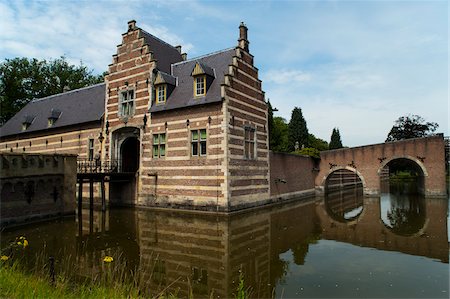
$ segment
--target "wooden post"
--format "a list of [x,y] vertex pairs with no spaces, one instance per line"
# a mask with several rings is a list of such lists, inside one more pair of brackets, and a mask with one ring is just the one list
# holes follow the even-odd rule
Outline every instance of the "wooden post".
[[102,211],[105,212],[106,208],[105,190],[105,180],[104,176],[102,176],[101,181],[101,193],[102,207]]
[[93,182],[94,182],[93,178],[90,178],[89,185],[89,191],[90,207],[88,208],[93,209],[94,203],[93,201],[94,197],[94,189]]
[[78,192],[78,215],[80,216],[82,212],[82,198],[83,184],[83,180],[81,177],[78,181],[79,185]]

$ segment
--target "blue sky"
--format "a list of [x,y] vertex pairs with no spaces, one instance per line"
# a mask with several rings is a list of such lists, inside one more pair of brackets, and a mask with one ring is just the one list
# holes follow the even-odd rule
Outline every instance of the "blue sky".
[[438,131],[449,135],[448,75],[449,63],[448,40],[449,1],[189,1],[11,1],[0,0],[0,59],[18,57],[55,58],[65,55],[71,63],[77,64],[81,61],[96,73],[105,72],[120,41],[128,20],[135,19],[138,26],[174,45],[182,45],[190,58],[237,45],[239,22],[244,21],[249,29],[250,51],[254,56],[266,96],[278,110],[275,114],[289,120],[292,108],[301,107],[310,132],[329,142],[333,127],[339,127],[344,145],[353,146],[383,142],[396,119],[407,114],[417,114],[440,125]]

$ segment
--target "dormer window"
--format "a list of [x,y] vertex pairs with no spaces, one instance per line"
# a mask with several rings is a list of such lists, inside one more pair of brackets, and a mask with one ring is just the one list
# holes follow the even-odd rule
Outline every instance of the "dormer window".
[[196,76],[194,79],[194,96],[198,97],[199,96],[204,96],[206,93],[206,75],[201,75],[203,76]]
[[54,125],[55,123],[59,118],[61,114],[61,111],[56,109],[52,109],[49,117],[48,118],[48,127],[50,127]]
[[176,84],[176,78],[168,74],[161,71],[157,71],[157,74],[155,78],[154,84],[155,90],[154,89],[155,99],[155,104],[164,104],[167,100],[174,88]]
[[128,117],[133,115],[134,113],[134,90],[127,90],[120,92],[119,101],[119,110],[120,116],[124,117]]
[[156,104],[163,103],[166,101],[167,89],[167,85],[165,84],[161,84],[156,87]]
[[27,115],[22,123],[22,129],[23,131],[27,130],[34,120],[35,118],[35,116],[31,115]]
[[191,73],[191,75],[193,78],[193,89],[194,97],[202,97],[206,95],[208,87],[210,86],[215,76],[214,74],[214,70],[208,66],[200,62],[196,62],[196,63]]

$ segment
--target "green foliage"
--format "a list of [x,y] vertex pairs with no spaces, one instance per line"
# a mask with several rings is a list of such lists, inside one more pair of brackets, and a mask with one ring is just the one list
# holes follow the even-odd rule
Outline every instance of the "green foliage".
[[243,274],[241,271],[239,277],[239,282],[238,286],[236,290],[236,294],[235,298],[238,299],[245,299],[250,297],[249,294],[249,289],[245,287],[244,278],[243,279]]
[[425,122],[425,119],[418,115],[408,115],[397,118],[394,125],[391,129],[387,137],[386,142],[401,140],[406,139],[424,137],[429,135],[437,129],[439,125],[433,122]]
[[306,122],[302,114],[302,110],[296,106],[292,112],[291,119],[289,123],[289,151],[294,151],[296,143],[298,143],[299,148],[308,146],[308,131]]
[[79,66],[71,65],[67,62],[65,56],[57,59],[48,61],[35,59],[21,58],[7,59],[0,64],[0,124],[3,124],[15,114],[30,101],[35,98],[39,98],[63,92],[65,88],[75,89],[103,82],[103,75],[96,76],[85,66],[81,62]]
[[309,147],[314,148],[320,151],[328,150],[329,149],[329,145],[328,144],[325,140],[318,138],[314,135],[310,133],[308,136],[308,141]]
[[295,154],[308,156],[319,159],[320,157],[320,152],[318,149],[314,148],[306,147],[307,148],[303,148],[297,151],[293,152]]
[[334,128],[333,129],[329,145],[329,148],[330,150],[335,149],[343,148],[343,147],[339,130],[340,129]]
[[281,117],[275,117],[273,123],[272,139],[271,148],[274,152],[289,152],[288,141],[288,125],[285,120]]

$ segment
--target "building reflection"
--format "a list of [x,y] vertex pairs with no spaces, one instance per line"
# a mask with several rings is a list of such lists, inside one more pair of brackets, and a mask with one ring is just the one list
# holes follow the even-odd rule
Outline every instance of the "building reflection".
[[125,259],[130,269],[139,269],[140,278],[154,295],[164,289],[181,297],[187,297],[192,293],[195,298],[211,297],[224,298],[234,297],[242,273],[246,287],[251,287],[253,298],[273,298],[273,288],[284,280],[289,270],[290,263],[280,258],[283,253],[292,251],[295,265],[303,265],[311,245],[322,239],[334,240],[362,246],[429,257],[448,263],[448,248],[446,218],[448,200],[428,199],[417,202],[394,196],[389,197],[389,209],[383,210],[382,205],[386,198],[363,198],[359,192],[332,194],[323,200],[286,204],[227,216],[218,214],[199,214],[183,212],[127,209],[110,211],[105,213],[84,211],[77,236],[77,257],[90,270],[103,255],[117,254]]

